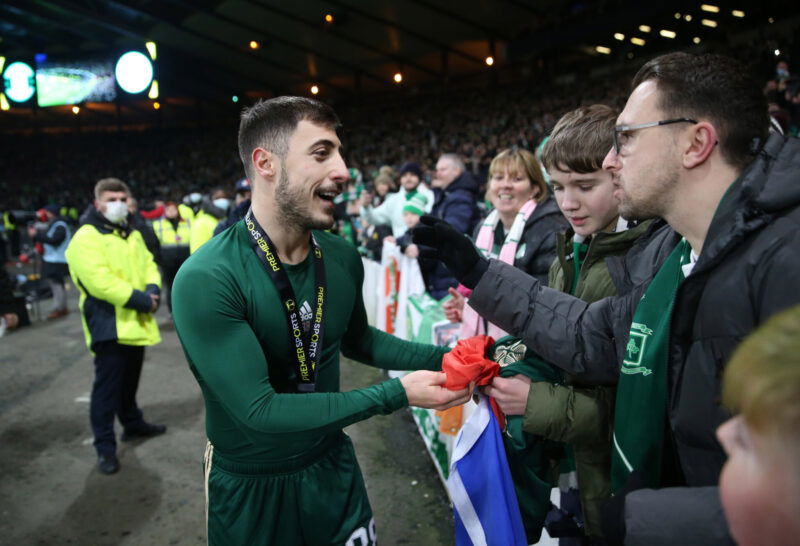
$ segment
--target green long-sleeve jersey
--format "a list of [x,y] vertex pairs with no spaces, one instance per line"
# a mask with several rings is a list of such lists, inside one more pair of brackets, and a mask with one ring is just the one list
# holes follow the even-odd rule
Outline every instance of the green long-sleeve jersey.
[[[328,288],[321,359],[316,375],[316,393],[294,393],[294,341],[290,334],[278,291],[252,248],[244,222],[239,222],[207,243],[184,263],[173,284],[173,312],[176,328],[192,371],[200,385],[205,401],[207,435],[218,453],[234,460],[267,462],[286,459],[308,451],[345,426],[377,414],[388,414],[408,404],[405,392],[398,379],[347,392],[339,392],[339,354],[386,370],[441,369],[441,357],[447,349],[399,340],[368,325],[362,297],[363,266],[354,247],[335,235],[314,231],[315,240],[322,250]],[[313,308],[315,278],[312,252],[303,263],[285,266],[302,318]]]

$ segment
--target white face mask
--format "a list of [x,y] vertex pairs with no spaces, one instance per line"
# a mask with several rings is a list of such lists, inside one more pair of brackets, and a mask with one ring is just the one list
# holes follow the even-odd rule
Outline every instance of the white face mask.
[[127,217],[128,211],[127,203],[120,201],[113,201],[105,203],[105,209],[104,216],[111,222],[117,224],[122,223],[125,219]]
[[219,208],[220,210],[225,211],[228,209],[230,201],[228,199],[224,198],[217,198],[212,201],[215,207]]
[[189,202],[193,204],[197,204],[201,202],[202,200],[202,194],[201,194],[197,192],[192,192],[194,193],[189,194],[188,199],[189,197]]

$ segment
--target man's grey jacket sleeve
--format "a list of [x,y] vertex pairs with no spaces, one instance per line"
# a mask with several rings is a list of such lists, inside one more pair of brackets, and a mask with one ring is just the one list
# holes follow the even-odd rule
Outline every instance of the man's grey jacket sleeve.
[[521,338],[526,345],[547,361],[578,377],[584,382],[594,384],[616,384],[619,374],[619,363],[626,343],[634,309],[644,290],[640,286],[624,296],[611,297],[589,304],[580,299],[547,287],[534,278],[508,264],[491,259],[489,267],[473,291],[469,304],[482,316],[511,334]]
[[655,490],[646,488],[626,494],[625,503],[626,546],[669,546],[680,545],[717,546],[734,544],[729,532],[725,516],[721,504],[718,487],[681,487]]

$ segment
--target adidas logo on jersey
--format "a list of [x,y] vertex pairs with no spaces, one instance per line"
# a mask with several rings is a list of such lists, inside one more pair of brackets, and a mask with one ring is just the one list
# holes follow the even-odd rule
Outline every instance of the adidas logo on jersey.
[[313,315],[311,306],[308,301],[304,301],[299,311],[300,317],[303,322],[311,321]]

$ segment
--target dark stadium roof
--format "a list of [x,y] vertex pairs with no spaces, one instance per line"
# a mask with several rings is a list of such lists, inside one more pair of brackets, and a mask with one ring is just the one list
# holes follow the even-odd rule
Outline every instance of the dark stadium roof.
[[[582,69],[666,48],[685,47],[693,37],[723,32],[798,12],[798,3],[785,1],[739,2],[747,17],[731,17],[731,2],[681,2],[512,0],[118,0],[3,0],[0,6],[0,54],[10,58],[45,52],[51,55],[77,56],[123,49],[152,40],[158,44],[158,77],[163,100],[229,101],[233,95],[249,97],[283,94],[310,94],[311,85],[318,85],[323,98],[343,98],[397,91],[392,75],[402,71],[404,89],[421,89],[483,77],[490,73],[533,63],[553,62]],[[701,3],[719,4],[721,28],[716,30],[700,25]],[[678,39],[670,40],[653,34],[664,27],[677,31]],[[647,45],[639,48],[628,40],[637,33],[647,38]],[[695,15],[692,23],[675,17],[676,13]],[[654,28],[648,36],[637,29],[644,23]],[[610,47],[611,54],[597,53],[597,45]],[[491,54],[497,61],[490,69],[484,61]],[[613,39],[616,32],[626,34],[623,42]],[[259,41],[259,49],[250,49],[250,40]]]

